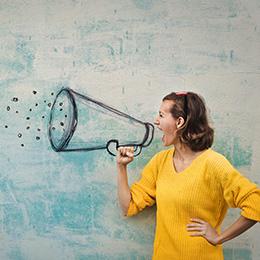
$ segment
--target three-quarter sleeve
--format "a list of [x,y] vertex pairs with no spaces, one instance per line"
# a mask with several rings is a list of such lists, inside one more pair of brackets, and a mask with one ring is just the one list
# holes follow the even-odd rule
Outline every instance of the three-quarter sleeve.
[[156,193],[156,180],[155,175],[156,169],[154,166],[153,158],[146,166],[143,171],[142,176],[139,182],[135,182],[131,187],[131,200],[127,216],[130,216],[135,214],[143,209],[147,206],[151,206],[155,203]]

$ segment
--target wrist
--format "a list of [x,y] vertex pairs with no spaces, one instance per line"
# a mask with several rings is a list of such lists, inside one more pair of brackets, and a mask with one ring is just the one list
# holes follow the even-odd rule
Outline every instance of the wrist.
[[127,165],[125,164],[117,163],[117,169],[121,172],[122,172],[126,171],[127,167]]
[[215,239],[214,243],[215,245],[219,245],[223,243],[224,242],[222,237],[220,233]]

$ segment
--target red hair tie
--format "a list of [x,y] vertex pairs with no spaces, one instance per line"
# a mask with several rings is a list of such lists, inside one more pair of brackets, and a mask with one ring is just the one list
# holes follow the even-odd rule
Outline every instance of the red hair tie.
[[178,96],[182,95],[186,95],[189,94],[185,91],[180,91],[182,92],[176,92],[175,95]]

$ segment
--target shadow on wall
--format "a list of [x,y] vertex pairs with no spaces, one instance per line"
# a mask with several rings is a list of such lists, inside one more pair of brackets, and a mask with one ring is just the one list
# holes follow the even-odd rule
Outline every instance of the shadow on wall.
[[88,97],[76,92],[69,88],[62,88],[57,95],[51,109],[49,125],[48,130],[49,138],[52,148],[57,152],[87,151],[105,149],[112,155],[116,156],[116,150],[121,146],[133,146],[135,150],[134,156],[140,155],[143,147],[149,146],[153,140],[154,132],[154,126],[148,122],[143,122],[98,101],[92,98]]

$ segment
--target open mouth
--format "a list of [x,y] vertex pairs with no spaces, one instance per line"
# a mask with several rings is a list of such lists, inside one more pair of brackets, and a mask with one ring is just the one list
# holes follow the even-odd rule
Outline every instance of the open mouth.
[[[162,131],[163,131],[161,128],[157,127],[157,130]],[[163,133],[162,140],[163,141],[164,140],[165,136]]]
[[164,142],[165,138],[165,135],[163,135],[162,140],[161,138],[162,142]]
[[[164,142],[165,139],[165,135],[163,134],[161,141]],[[163,131],[160,127],[157,127],[157,130],[164,132]]]

